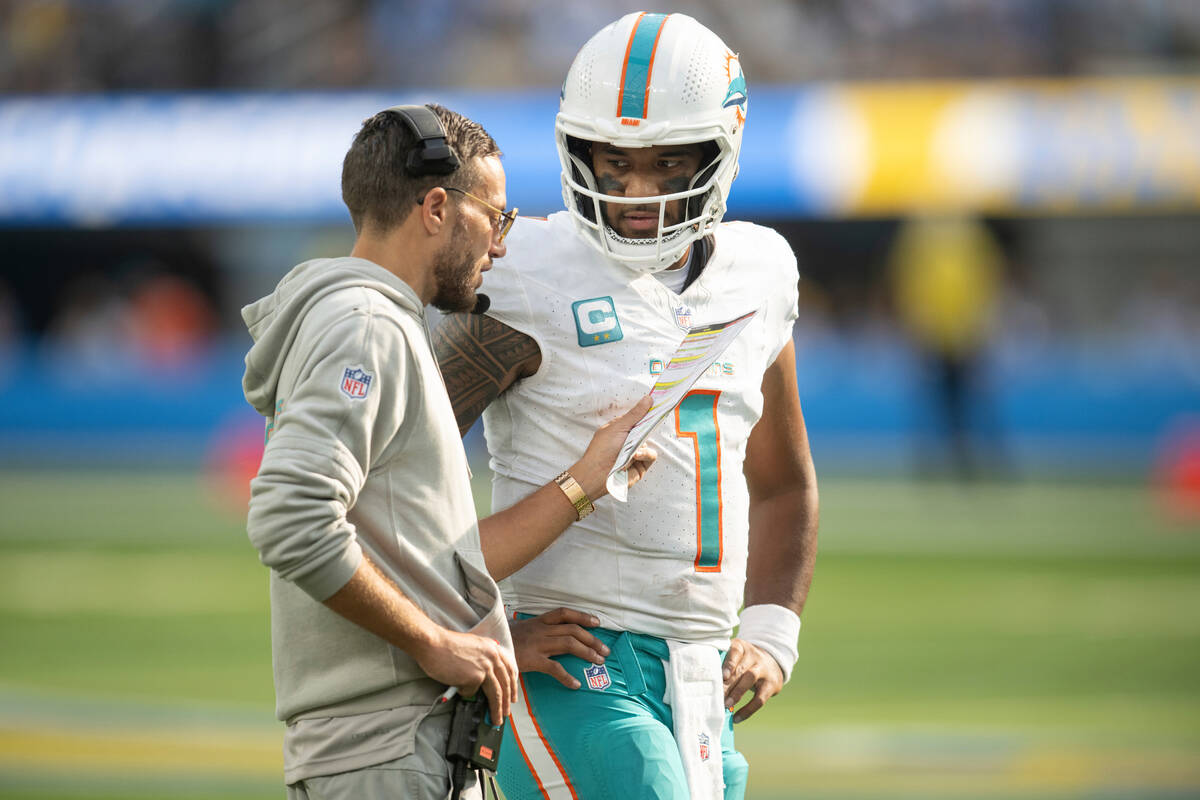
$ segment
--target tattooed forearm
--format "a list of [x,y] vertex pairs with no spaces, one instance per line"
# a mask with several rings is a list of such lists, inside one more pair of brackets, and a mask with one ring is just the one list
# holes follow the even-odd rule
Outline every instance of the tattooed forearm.
[[433,344],[461,433],[465,434],[490,402],[519,378],[532,374],[540,365],[540,350],[532,338],[489,317],[460,313],[446,316],[433,333]]

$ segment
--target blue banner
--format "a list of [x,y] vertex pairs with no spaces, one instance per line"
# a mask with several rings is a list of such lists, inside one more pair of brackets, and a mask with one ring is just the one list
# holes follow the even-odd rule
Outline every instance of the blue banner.
[[[896,215],[933,210],[1047,214],[1200,208],[1200,79],[1151,79],[752,87],[751,113],[745,129],[740,170],[730,198],[730,217],[786,218]],[[478,93],[223,93],[16,97],[0,100],[0,225],[79,226],[246,224],[275,221],[338,223],[349,219],[340,199],[340,163],[363,119],[390,105],[436,101],[482,122],[505,151],[509,203],[530,214],[544,215],[561,207],[561,188],[553,129],[558,93],[551,89]]]

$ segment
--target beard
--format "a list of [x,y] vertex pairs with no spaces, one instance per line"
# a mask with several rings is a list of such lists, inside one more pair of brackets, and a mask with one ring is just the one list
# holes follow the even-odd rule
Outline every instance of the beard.
[[467,246],[462,243],[466,236],[465,224],[456,224],[450,241],[434,255],[434,272],[436,291],[431,303],[436,308],[445,312],[460,312],[473,310],[476,302],[476,294],[474,286],[478,258],[472,256]]

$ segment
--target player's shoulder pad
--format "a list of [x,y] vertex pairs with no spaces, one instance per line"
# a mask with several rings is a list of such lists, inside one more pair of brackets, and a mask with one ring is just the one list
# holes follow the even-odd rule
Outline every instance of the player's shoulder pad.
[[765,262],[767,267],[795,272],[797,262],[796,257],[788,241],[775,229],[754,223],[743,221],[727,221],[720,224],[717,228],[718,241],[727,244],[737,252],[751,255],[758,262]]
[[734,220],[722,222],[718,227],[719,234],[724,234],[747,244],[753,244],[760,248],[769,249],[774,248],[791,252],[790,246],[785,238],[773,228],[747,221]]
[[519,217],[505,241],[507,254],[494,262],[491,270],[484,274],[484,288],[528,280],[546,280],[546,271],[550,269],[549,278],[560,278],[562,265],[573,261],[572,252],[584,244],[579,237],[567,212],[558,212],[547,218],[531,217]]

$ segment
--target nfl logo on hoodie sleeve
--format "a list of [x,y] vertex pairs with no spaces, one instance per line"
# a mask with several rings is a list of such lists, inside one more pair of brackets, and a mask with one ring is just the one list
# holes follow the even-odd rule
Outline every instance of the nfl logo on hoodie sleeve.
[[345,367],[339,388],[344,395],[354,400],[361,400],[367,397],[374,377],[372,373],[368,372],[360,365]]

